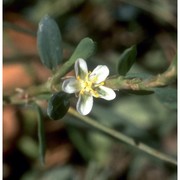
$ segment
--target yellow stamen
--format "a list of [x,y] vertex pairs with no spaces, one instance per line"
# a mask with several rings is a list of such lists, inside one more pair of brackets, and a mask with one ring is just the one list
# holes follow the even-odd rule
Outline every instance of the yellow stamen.
[[99,97],[99,95],[97,91],[93,89],[98,87],[104,85],[104,82],[102,82],[98,84],[94,83],[97,81],[97,77],[96,76],[92,79],[90,81],[89,76],[91,73],[92,72],[88,72],[86,75],[84,80],[79,77],[81,76],[77,76],[77,80],[79,81],[81,88],[80,93],[81,95],[85,93],[88,93],[97,98]]

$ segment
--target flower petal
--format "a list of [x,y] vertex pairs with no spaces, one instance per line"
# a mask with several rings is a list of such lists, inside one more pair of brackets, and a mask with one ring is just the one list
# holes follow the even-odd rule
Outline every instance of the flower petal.
[[116,93],[111,89],[107,87],[103,86],[99,86],[97,89],[98,95],[99,93],[100,98],[102,98],[106,100],[112,100],[116,97]]
[[74,66],[76,77],[78,77],[78,75],[81,79],[85,79],[85,78],[88,73],[88,68],[85,60],[80,58],[78,59],[77,59]]
[[90,113],[91,110],[93,105],[93,97],[90,95],[82,94],[84,95],[80,95],[77,103],[76,108],[79,113],[83,115],[88,115],[86,114]]
[[98,65],[93,71],[90,75],[90,77],[89,77],[91,81],[94,81],[95,83],[99,83],[104,81],[107,77],[109,74],[109,70],[107,66],[103,65]]
[[76,92],[80,91],[80,86],[78,81],[73,77],[72,77],[70,78],[69,78],[63,81],[62,88],[63,91],[70,94],[72,93],[76,93]]

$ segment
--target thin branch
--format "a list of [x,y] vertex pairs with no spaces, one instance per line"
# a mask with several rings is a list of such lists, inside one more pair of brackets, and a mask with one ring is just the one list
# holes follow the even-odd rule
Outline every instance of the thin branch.
[[175,57],[168,69],[163,73],[161,74],[159,74],[148,79],[132,78],[130,79],[123,76],[119,76],[114,78],[107,79],[105,82],[105,86],[109,87],[115,90],[123,89],[130,90],[137,90],[135,91],[142,90],[152,90],[152,88],[166,86],[170,84],[177,79],[177,57]]
[[139,149],[140,150],[149,154],[152,156],[167,162],[171,163],[175,165],[177,165],[177,161],[173,158],[152,148],[148,146],[143,143],[135,141],[134,139],[123,134],[114,130],[103,125],[98,123],[98,122],[93,119],[89,117],[80,115],[77,111],[72,108],[70,108],[68,112],[72,115],[76,117],[80,120],[99,130],[113,137],[130,145]]
[[[177,57],[174,58],[174,59],[167,70],[163,73],[152,77],[148,79],[143,80],[139,78],[127,79],[127,78],[123,76],[119,76],[114,78],[107,79],[105,82],[105,86],[109,87],[115,90],[123,89],[128,90],[132,90],[136,91],[143,90],[148,91],[148,90],[152,91],[154,87],[160,87],[168,85],[174,81],[177,77]],[[56,74],[55,74],[47,80],[48,81],[43,84],[38,85],[40,86],[32,86],[28,88],[21,93],[21,96],[18,96],[18,94],[12,95],[9,96],[11,100],[11,103],[18,103],[18,99],[20,101],[24,101],[22,97],[27,97],[26,101],[34,96],[45,93],[53,93],[58,91],[62,91],[61,86],[61,82],[57,82],[57,77],[59,78],[66,74],[69,66],[69,64],[65,63],[59,70],[60,73]],[[52,82],[55,78],[56,80],[55,84],[52,84]],[[60,70],[63,69],[63,71]]]

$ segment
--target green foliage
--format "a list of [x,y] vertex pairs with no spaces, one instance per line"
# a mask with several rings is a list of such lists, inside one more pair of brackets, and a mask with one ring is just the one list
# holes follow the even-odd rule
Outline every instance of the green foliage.
[[[154,82],[160,73],[167,69],[171,57],[176,50],[176,10],[176,1],[134,1],[130,0],[126,3],[102,0],[93,0],[88,3],[84,0],[60,0],[44,0],[37,3],[25,3],[19,7],[18,14],[22,12],[28,19],[32,19],[36,22],[47,12],[64,25],[61,31],[66,40],[67,56],[73,47],[74,53],[65,59],[64,64],[62,62],[63,55],[61,37],[53,38],[59,30],[55,22],[48,16],[40,21],[37,37],[38,48],[42,63],[49,69],[55,69],[55,73],[44,84],[45,90],[37,85],[46,81],[36,73],[39,69],[35,62],[29,62],[26,70],[33,76],[29,88],[25,89],[20,84],[17,93],[8,94],[12,89],[5,90],[5,105],[16,110],[13,119],[13,129],[18,131],[18,137],[14,135],[12,144],[10,138],[5,138],[10,146],[10,155],[6,150],[6,140],[4,157],[5,179],[36,179],[68,179],[102,180],[111,179],[146,179],[150,174],[152,179],[176,179],[176,168],[162,161],[146,155],[147,150],[138,152],[135,148],[127,145],[122,141],[111,138],[107,132],[91,125],[83,121],[84,116],[77,116],[70,111],[60,122],[43,121],[41,109],[37,106],[38,118],[38,126],[36,130],[36,111],[27,108],[32,101],[43,103],[49,101],[49,110],[51,115],[58,119],[62,109],[66,109],[64,102],[65,95],[53,95],[54,99],[51,98],[53,89],[56,85],[61,89],[59,85],[64,76],[72,69],[77,58],[82,58],[86,60],[94,53],[95,45],[93,41],[85,36],[92,36],[98,41],[99,51],[92,61],[92,65],[104,63],[108,65],[113,75],[117,76],[113,67],[117,66],[113,60],[117,55],[116,50],[124,48],[133,43],[140,43],[140,50],[143,55],[143,61],[139,64],[134,63],[136,53],[132,47],[126,50],[119,59],[118,70],[121,78],[119,84],[129,78],[142,79],[147,86],[146,80],[154,81],[150,74],[128,77],[133,69],[135,73],[144,72],[141,68],[145,67],[151,73],[155,75]],[[142,95],[148,91],[130,91],[125,88],[116,91],[117,98],[109,102],[99,99],[94,99],[94,106],[89,117],[93,117],[94,121],[111,129],[115,129],[117,134],[121,133],[155,148],[176,157],[177,101],[177,91],[174,83],[174,88],[164,87],[155,89],[155,93],[147,96],[133,96],[126,93],[133,93]],[[34,38],[33,30],[28,26],[17,25],[10,21],[13,18],[7,18],[9,24],[3,29],[5,37],[5,44],[14,51],[6,55],[4,63],[21,63],[32,55],[34,43],[29,47],[29,52],[23,51],[16,40],[20,39],[24,42],[24,46],[32,44],[28,39]],[[43,123],[47,123],[48,128],[46,133],[49,138],[48,146],[49,150],[48,159],[48,167],[44,169],[35,163],[39,149],[43,160]],[[5,0],[7,10],[14,10],[15,1]],[[74,47],[72,42],[77,42],[77,39],[84,39]],[[20,32],[31,38],[20,38]],[[38,129],[39,144],[34,134]],[[14,177],[14,173],[21,172],[21,177]],[[164,34],[157,29],[168,29]],[[170,66],[169,72],[174,72],[174,66]],[[22,153],[17,164],[19,149]],[[121,24],[121,31],[118,30],[117,23]],[[19,38],[14,38],[13,34],[17,34]],[[17,119],[21,128],[17,128]],[[4,128],[10,133],[11,128]],[[154,27],[154,19],[156,19],[156,27]],[[147,20],[149,26],[144,27]],[[64,165],[72,163],[72,167]],[[22,10],[28,8],[28,13]],[[162,46],[168,42],[168,47]],[[25,107],[22,111],[19,106]],[[24,21],[25,25],[31,23]],[[18,141],[19,147],[15,146]],[[67,96],[66,101],[70,103]],[[73,127],[70,129],[68,123]],[[9,13],[9,17],[14,16]],[[143,17],[143,21],[138,21]],[[8,32],[16,31],[12,34]],[[28,177],[23,178],[28,173]],[[61,136],[60,140],[57,135]],[[19,165],[23,164],[23,168]]]
[[69,108],[70,104],[69,99],[67,94],[63,92],[57,92],[59,93],[55,93],[51,98],[48,103],[47,113],[50,118],[54,120],[57,120],[63,118],[63,117],[67,112]]
[[42,93],[44,94],[40,94],[35,97],[39,100],[49,100],[51,97],[51,93]]
[[177,89],[170,87],[167,87],[163,88],[155,88],[155,94],[160,101],[161,102],[166,106],[171,109],[177,109]]
[[[96,48],[95,44],[92,39],[91,39],[87,37],[81,40],[71,56],[69,60],[65,63],[61,69],[62,73],[61,73],[62,75],[61,76],[66,74],[73,66],[75,62],[78,58],[82,58],[82,59],[86,60],[91,56],[93,55],[95,51],[95,46]],[[64,70],[64,74],[63,72]]]
[[72,55],[66,63],[64,63],[60,69],[61,70],[58,70],[54,76],[53,80],[52,80],[54,84],[59,82],[59,79],[68,73],[72,68],[75,62],[78,58],[84,58],[82,59],[86,60],[91,56],[94,54],[95,50],[95,44],[92,39],[88,38],[85,38],[81,40],[75,50]]
[[38,49],[42,63],[48,68],[52,70],[53,69],[55,68],[61,63],[63,56],[62,40],[60,31],[55,21],[47,15],[43,17],[39,23],[39,26],[37,34],[37,43]]
[[91,39],[87,37],[83,39],[82,39],[76,48],[71,57],[69,60],[69,63],[70,61],[73,65],[78,58],[82,58],[86,60],[87,59],[94,54],[95,50],[95,42]]
[[45,151],[46,147],[45,140],[45,135],[44,124],[44,120],[41,108],[36,104],[34,104],[34,106],[38,114],[38,131],[39,147],[39,154],[41,163],[44,164],[45,160],[44,157],[45,159]]
[[118,70],[119,75],[126,75],[126,74],[130,69],[131,67],[134,63],[135,62],[137,53],[136,46],[133,46],[129,48],[124,51],[121,55],[119,59]]

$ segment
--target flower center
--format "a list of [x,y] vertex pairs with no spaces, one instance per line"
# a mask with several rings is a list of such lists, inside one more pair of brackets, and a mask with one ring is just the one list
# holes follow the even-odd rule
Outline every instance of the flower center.
[[92,79],[90,81],[89,76],[91,73],[90,71],[86,76],[84,80],[82,79],[78,76],[77,79],[80,83],[81,88],[80,93],[81,94],[88,93],[97,98],[99,97],[99,93],[94,89],[104,84],[104,82],[102,82],[98,84],[94,83],[97,81],[97,77],[96,76]]

